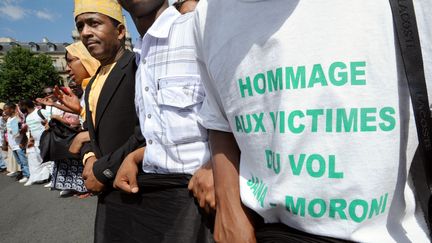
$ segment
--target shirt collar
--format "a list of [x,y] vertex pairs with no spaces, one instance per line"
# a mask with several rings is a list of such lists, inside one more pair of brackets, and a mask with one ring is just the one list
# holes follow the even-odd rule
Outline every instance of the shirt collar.
[[172,25],[174,22],[181,14],[175,7],[171,6],[164,11],[162,13],[156,20],[146,33],[150,35],[157,38],[167,38]]

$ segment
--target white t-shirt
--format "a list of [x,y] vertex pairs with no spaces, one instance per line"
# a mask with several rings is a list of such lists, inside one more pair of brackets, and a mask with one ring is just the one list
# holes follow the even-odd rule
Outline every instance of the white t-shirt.
[[[429,242],[427,229],[420,207],[416,205],[412,183],[408,173],[418,142],[409,92],[398,58],[392,15],[388,0],[356,0],[310,1],[208,0],[199,2],[197,10],[196,39],[202,78],[206,89],[206,97],[200,114],[201,122],[206,128],[232,132],[241,150],[240,173],[241,198],[244,204],[263,216],[266,222],[280,222],[309,233],[363,242]],[[421,40],[428,89],[432,91],[432,16],[432,0],[417,0],[415,4]]]
[[65,112],[53,106],[46,106],[44,110],[43,108],[43,112],[44,116],[46,113],[46,119],[50,120],[51,116],[54,115],[63,116]]
[[[43,126],[41,122],[43,121],[41,117],[39,116],[38,111],[36,108],[32,113],[28,114],[26,118],[26,124],[27,124],[32,137],[33,137],[35,142],[35,146],[39,146],[40,138],[42,134],[45,129],[44,124]],[[42,115],[46,118],[48,115],[46,111],[46,110],[41,109],[41,111]]]
[[12,150],[13,151],[20,149],[20,143],[23,137],[23,136],[19,131],[19,124],[18,126],[19,121],[18,117],[14,116],[15,117],[9,117],[6,125],[7,129],[8,143],[10,147]]

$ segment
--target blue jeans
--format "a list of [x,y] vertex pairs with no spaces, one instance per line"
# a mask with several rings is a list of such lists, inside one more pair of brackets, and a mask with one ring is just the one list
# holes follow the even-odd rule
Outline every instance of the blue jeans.
[[2,151],[0,151],[0,169],[6,169],[6,165],[4,160]]
[[18,163],[21,167],[21,170],[23,174],[23,176],[29,178],[30,174],[29,169],[27,157],[24,150],[23,149],[13,150],[13,154]]

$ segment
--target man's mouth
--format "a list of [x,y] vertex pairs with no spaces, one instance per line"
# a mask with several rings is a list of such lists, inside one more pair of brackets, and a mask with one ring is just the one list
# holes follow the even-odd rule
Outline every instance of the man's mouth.
[[87,43],[87,47],[89,47],[94,46],[98,44],[98,42],[94,41],[88,41]]

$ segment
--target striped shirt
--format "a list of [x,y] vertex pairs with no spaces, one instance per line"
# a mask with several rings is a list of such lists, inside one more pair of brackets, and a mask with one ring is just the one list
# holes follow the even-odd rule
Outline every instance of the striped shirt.
[[193,36],[193,13],[181,15],[174,7],[168,7],[155,22],[141,40],[138,41],[136,50],[137,54],[138,69],[136,75],[136,93],[135,102],[142,132],[147,141],[147,145],[144,156],[143,167],[144,172],[155,173],[182,173],[193,174],[199,167],[210,159],[210,154],[208,146],[207,130],[202,127],[197,121],[197,115],[205,95],[198,69]]

